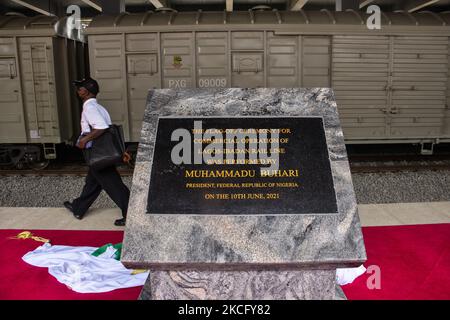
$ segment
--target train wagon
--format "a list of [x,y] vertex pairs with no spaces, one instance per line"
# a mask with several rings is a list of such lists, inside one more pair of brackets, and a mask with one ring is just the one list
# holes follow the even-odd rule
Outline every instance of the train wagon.
[[70,81],[84,76],[86,67],[84,59],[86,48],[80,30],[72,28],[67,18],[60,20],[56,17],[43,16],[27,17],[14,15],[0,17],[0,164],[21,167],[42,168],[48,164],[48,160],[56,157],[56,144],[72,141],[79,131],[80,106]]
[[110,111],[115,122],[123,125],[128,141],[138,141],[148,89],[155,88],[225,87],[332,87],[335,91],[346,143],[419,143],[428,148],[437,142],[450,142],[449,79],[449,58],[450,14],[426,12],[412,14],[404,12],[381,13],[381,29],[370,30],[366,24],[369,15],[358,11],[332,12],[327,10],[315,11],[282,12],[275,10],[250,10],[246,12],[179,12],[169,9],[159,11],[134,14],[123,13],[116,16],[96,16],[85,31],[88,41],[91,76],[99,81],[101,88],[99,99]]

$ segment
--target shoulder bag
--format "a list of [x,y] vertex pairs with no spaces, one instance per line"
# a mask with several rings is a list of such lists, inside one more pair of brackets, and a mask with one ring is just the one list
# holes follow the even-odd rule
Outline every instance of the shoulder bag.
[[121,163],[125,148],[123,129],[121,125],[110,125],[110,127],[104,131],[101,135],[92,141],[92,147],[83,149],[84,158],[88,166],[96,170],[100,170],[110,166],[113,166]]

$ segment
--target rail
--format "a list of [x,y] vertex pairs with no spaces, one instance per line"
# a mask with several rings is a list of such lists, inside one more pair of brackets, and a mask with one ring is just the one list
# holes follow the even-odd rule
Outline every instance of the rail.
[[[349,155],[349,162],[352,173],[371,173],[394,172],[417,171],[437,171],[450,170],[450,154],[421,155],[415,154],[409,155]],[[88,168],[85,164],[77,163],[66,163],[64,164],[51,164],[46,169],[42,170],[22,169],[22,170],[7,168],[0,168],[0,176],[87,176]],[[124,165],[118,168],[119,173],[123,176],[133,176],[133,168]]]

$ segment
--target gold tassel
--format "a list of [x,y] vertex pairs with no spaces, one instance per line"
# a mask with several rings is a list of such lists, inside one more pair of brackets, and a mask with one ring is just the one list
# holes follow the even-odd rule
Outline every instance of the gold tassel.
[[147,272],[149,270],[141,269],[134,269],[136,270],[132,270],[131,275],[135,275]]
[[48,239],[36,236],[34,236],[31,232],[27,231],[23,231],[16,236],[14,237],[10,237],[10,239],[32,239],[36,241],[41,242],[47,243],[51,241]]

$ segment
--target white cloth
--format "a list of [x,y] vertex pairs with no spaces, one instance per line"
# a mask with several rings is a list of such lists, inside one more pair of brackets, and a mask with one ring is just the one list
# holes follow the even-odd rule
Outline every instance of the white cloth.
[[83,110],[81,116],[81,133],[88,133],[91,131],[90,126],[94,129],[106,129],[112,124],[110,116],[108,112],[104,107],[99,104],[95,98],[90,98],[83,103]]
[[54,245],[47,243],[28,253],[21,258],[26,262],[34,266],[43,267],[48,267],[49,273],[53,276],[60,282],[66,285],[74,291],[81,293],[95,293],[106,292],[121,288],[126,288],[144,285],[150,272],[141,273],[134,275],[131,274],[132,270],[126,269],[121,262],[112,258],[115,252],[113,248],[107,250],[101,255],[97,257],[90,255],[98,248],[92,247],[78,247]]
[[366,268],[362,265],[356,268],[338,268],[336,271],[336,280],[337,284],[342,285],[350,284],[351,283],[357,278],[366,272]]

